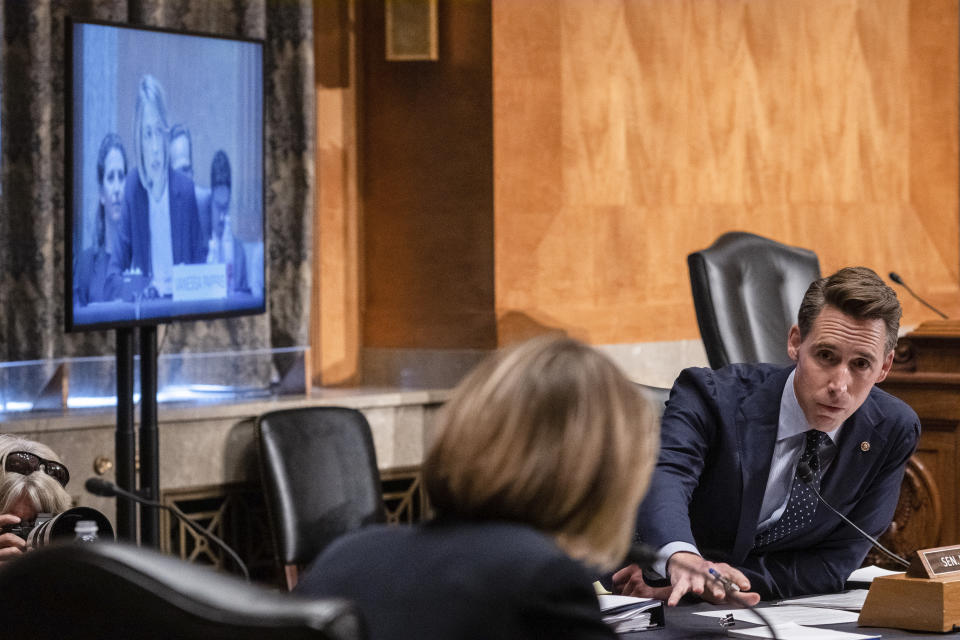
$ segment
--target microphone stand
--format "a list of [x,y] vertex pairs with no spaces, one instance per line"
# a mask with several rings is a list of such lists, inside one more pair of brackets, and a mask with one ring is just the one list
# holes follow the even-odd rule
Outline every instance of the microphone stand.
[[910,563],[905,559],[891,551],[884,546],[875,538],[864,531],[852,521],[837,510],[824,499],[817,488],[811,481],[813,477],[812,471],[806,462],[803,462],[798,465],[798,476],[815,494],[820,502],[872,543],[878,549],[891,559],[907,569],[910,569]]
[[144,505],[167,510],[200,536],[212,540],[225,551],[241,570],[246,581],[250,583],[250,575],[246,566],[235,551],[221,539],[195,522],[174,505],[167,505],[141,496],[105,481],[95,482],[101,480],[96,478],[89,478],[85,486],[87,490],[95,495],[114,496],[120,496]]
[[899,275],[895,272],[890,272],[889,275],[890,279],[894,282],[905,288],[909,294],[922,304],[936,313],[944,319],[948,319],[948,316],[933,306],[913,291]]

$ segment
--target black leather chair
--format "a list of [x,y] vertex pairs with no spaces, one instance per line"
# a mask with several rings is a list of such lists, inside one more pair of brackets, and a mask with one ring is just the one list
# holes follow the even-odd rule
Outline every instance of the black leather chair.
[[667,401],[669,398],[670,389],[666,388],[647,385],[640,383],[636,383],[643,394],[653,407],[656,413],[658,420],[663,412]]
[[711,367],[716,369],[731,363],[742,362],[790,363],[786,348],[789,328],[795,323],[801,301],[810,283],[821,277],[817,255],[810,250],[786,245],[751,233],[730,232],[722,235],[708,248],[690,254],[687,258],[695,308],[700,331]]
[[370,427],[362,413],[352,409],[337,407],[313,407],[269,412],[259,417],[256,427],[263,487],[277,553],[285,571],[287,589],[295,587],[300,567],[309,563],[336,537],[367,524],[386,520],[379,475]]
[[114,543],[104,542],[84,545],[64,544],[43,547],[0,565],[0,602],[5,613],[2,623],[4,638],[46,640],[119,638],[158,639],[204,639],[260,640],[264,638],[354,640],[365,638],[362,619],[352,605],[342,600],[311,600],[249,584],[238,578],[143,548]]

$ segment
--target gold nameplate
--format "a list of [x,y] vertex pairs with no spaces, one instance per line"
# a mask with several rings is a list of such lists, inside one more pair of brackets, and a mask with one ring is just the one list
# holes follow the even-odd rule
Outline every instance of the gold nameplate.
[[906,574],[911,577],[931,578],[960,573],[960,546],[955,545],[943,547],[918,550],[912,560],[910,568]]

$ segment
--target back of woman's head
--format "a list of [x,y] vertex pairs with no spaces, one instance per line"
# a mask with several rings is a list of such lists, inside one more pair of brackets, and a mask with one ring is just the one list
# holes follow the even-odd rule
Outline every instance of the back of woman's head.
[[570,338],[539,337],[499,352],[476,367],[454,391],[439,417],[436,438],[424,464],[424,480],[433,505],[441,512],[472,519],[503,520],[526,523],[554,536],[560,546],[570,555],[605,568],[621,562],[631,539],[637,506],[646,488],[658,450],[658,433],[653,414],[639,390],[603,354]]

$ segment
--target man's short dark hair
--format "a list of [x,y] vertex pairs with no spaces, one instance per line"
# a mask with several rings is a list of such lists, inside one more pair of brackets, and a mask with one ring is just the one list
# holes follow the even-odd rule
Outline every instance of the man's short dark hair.
[[832,275],[813,282],[808,289],[802,301],[798,315],[798,323],[801,339],[806,337],[823,308],[829,305],[852,317],[859,319],[879,319],[884,322],[886,329],[885,353],[891,351],[897,344],[899,326],[902,310],[894,290],[889,286],[872,270],[866,267],[848,267],[840,270]]
[[184,137],[187,143],[188,157],[188,167],[183,171],[192,177],[193,173],[192,137],[189,129],[181,123],[175,123],[170,130],[168,145],[172,145],[177,138]]
[[184,136],[186,137],[190,151],[191,163],[192,165],[192,138],[189,129],[184,125],[180,123],[176,123],[172,127],[170,131],[169,139],[171,143],[179,137]]
[[214,156],[211,167],[211,178],[210,182],[211,188],[218,186],[231,186],[231,173],[229,161],[226,153],[222,150],[218,150]]

